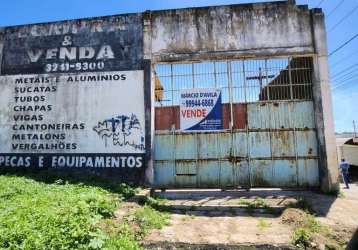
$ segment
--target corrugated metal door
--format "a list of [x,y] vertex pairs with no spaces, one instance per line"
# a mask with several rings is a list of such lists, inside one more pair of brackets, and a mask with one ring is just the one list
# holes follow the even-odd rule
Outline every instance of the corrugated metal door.
[[[187,64],[175,64],[157,65],[156,69],[158,73],[156,83],[157,96],[154,155],[155,186],[163,188],[187,188],[192,187],[205,188],[256,187],[307,187],[318,186],[318,157],[311,87],[311,58],[297,59],[283,59],[219,62],[207,62]],[[189,87],[218,87],[222,88],[223,102],[222,106],[224,130],[212,132],[182,132],[179,127],[179,89]],[[256,79],[260,83],[250,86],[250,79]]]

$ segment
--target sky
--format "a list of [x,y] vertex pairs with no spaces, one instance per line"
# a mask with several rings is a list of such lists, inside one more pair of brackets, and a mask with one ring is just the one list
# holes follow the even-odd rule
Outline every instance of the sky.
[[[142,12],[146,10],[153,10],[215,5],[234,4],[253,2],[265,2],[257,0],[146,0],[133,0],[129,1],[117,0],[1,0],[0,7],[1,12],[0,17],[0,27],[23,24],[54,21],[88,17],[138,12]],[[358,37],[345,47],[329,57],[330,75],[332,89],[333,107],[336,132],[353,131],[353,126],[352,121],[356,120],[358,125]],[[358,33],[358,0],[296,0],[296,4],[305,4],[312,8],[318,7],[322,8],[326,15],[326,22],[329,53],[334,51],[338,47]]]

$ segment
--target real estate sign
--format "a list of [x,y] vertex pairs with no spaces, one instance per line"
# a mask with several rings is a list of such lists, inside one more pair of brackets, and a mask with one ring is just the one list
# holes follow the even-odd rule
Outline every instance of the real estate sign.
[[193,130],[222,130],[222,116],[221,97],[221,93],[220,89],[209,89],[199,88],[197,89],[185,89],[181,90],[180,95],[180,129],[185,131],[186,130],[190,131]]

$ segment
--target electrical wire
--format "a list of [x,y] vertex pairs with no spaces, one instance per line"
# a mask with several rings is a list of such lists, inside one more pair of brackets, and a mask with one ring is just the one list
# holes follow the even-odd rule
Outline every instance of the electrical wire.
[[348,44],[358,37],[358,33],[356,34],[351,38],[347,41],[345,42],[332,52],[327,56],[331,56],[343,48]]
[[357,73],[357,69],[353,69],[353,70],[345,74],[340,76],[333,77],[330,79],[337,80],[342,79],[348,77],[353,74]]
[[345,0],[341,0],[327,15],[327,18],[331,15],[343,4]]
[[357,66],[358,66],[358,63],[357,63],[355,64],[354,64],[344,69],[336,74],[332,76],[332,78],[336,78],[337,76],[342,74],[343,73],[344,73],[349,70]]
[[[353,98],[351,97],[358,98],[358,90],[357,92],[356,89],[352,90],[351,89],[356,87],[356,85],[352,85],[354,84],[346,86],[344,87],[346,88],[340,88],[332,89],[333,94],[337,94],[338,93],[343,94],[347,94],[347,98]],[[356,96],[357,94],[357,97],[354,96]]]
[[344,79],[333,81],[335,83],[331,85],[333,86],[337,86],[342,83],[344,82],[348,82],[354,79],[358,78],[358,75],[353,75]]
[[346,82],[352,79],[354,79],[358,77],[358,75],[354,75],[349,77],[344,78],[344,79],[338,80],[336,81],[342,82]]
[[317,8],[326,0],[321,0],[316,7]]
[[354,8],[346,15],[339,21],[334,25],[333,26],[330,30],[327,31],[330,32],[331,32],[336,28],[345,20],[351,15],[358,9],[358,5]]
[[354,51],[356,52],[351,53],[347,56],[343,58],[340,60],[339,60],[333,64],[332,65],[330,68],[332,69],[339,65],[339,63],[340,63],[347,60],[348,59],[352,57],[353,57],[353,56],[358,54],[358,51]]
[[345,85],[353,82],[357,80],[358,80],[358,77],[357,79],[353,78],[353,80],[349,81],[343,82],[337,85],[334,85],[332,88],[332,90],[336,90],[336,89],[340,88]]

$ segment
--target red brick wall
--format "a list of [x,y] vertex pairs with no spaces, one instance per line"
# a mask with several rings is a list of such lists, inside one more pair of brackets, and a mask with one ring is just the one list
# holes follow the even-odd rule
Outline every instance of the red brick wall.
[[[176,130],[180,129],[180,106],[170,106],[168,107],[155,107],[155,130],[171,130],[172,125],[174,124]],[[242,129],[246,128],[247,120],[247,109],[245,104],[236,103],[238,104],[233,104],[233,113],[234,129]],[[223,129],[229,129],[230,113],[230,104],[222,104],[222,109]]]

